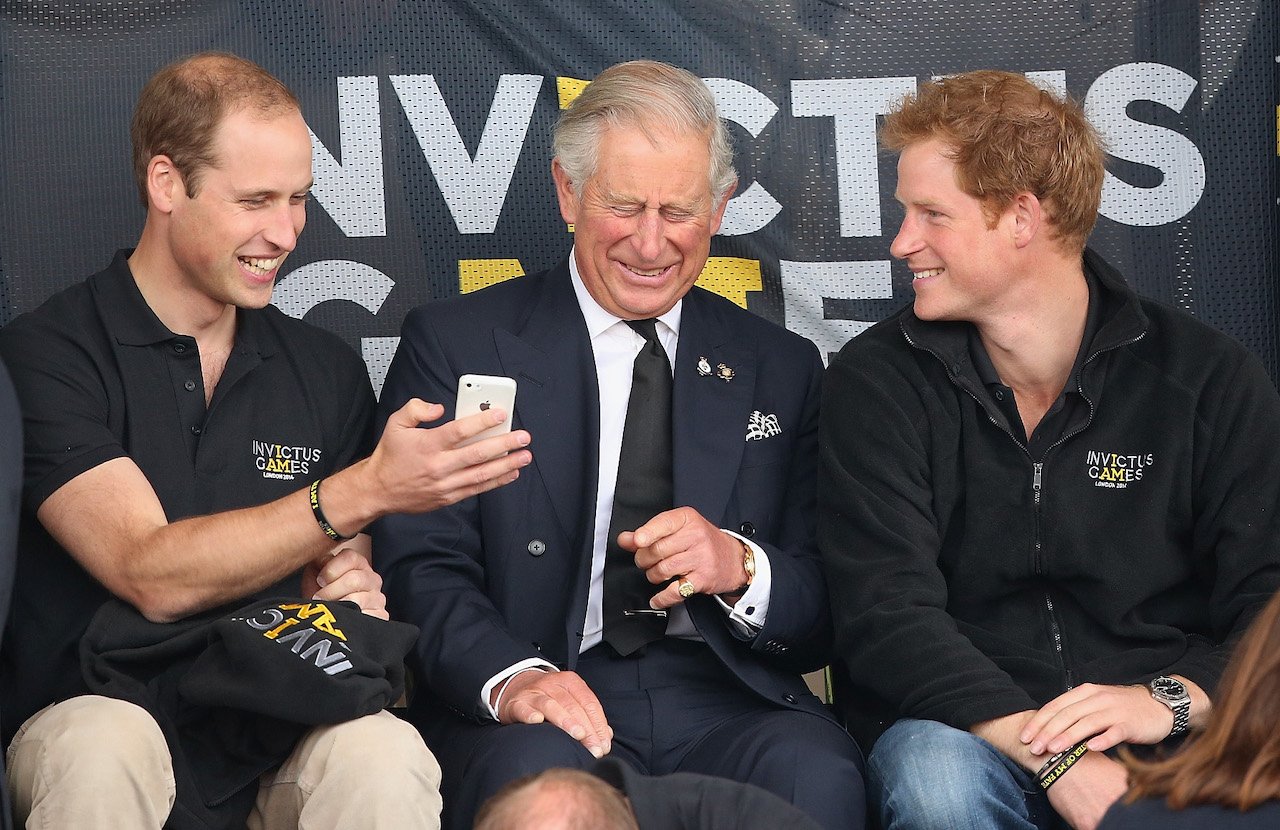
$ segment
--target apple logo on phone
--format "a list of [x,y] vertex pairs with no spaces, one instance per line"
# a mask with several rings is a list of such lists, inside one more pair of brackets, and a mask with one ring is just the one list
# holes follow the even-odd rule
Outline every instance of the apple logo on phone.
[[490,409],[491,405],[489,401],[484,401],[479,404],[479,411],[486,411]]

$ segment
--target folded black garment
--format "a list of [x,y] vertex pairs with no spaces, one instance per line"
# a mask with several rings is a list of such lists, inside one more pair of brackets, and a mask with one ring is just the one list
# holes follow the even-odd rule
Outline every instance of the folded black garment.
[[354,603],[275,598],[259,600],[234,610],[224,607],[172,623],[151,623],[130,605],[113,599],[97,611],[80,645],[82,673],[90,692],[132,702],[146,709],[159,722],[173,759],[178,801],[165,827],[177,830],[243,827],[256,795],[258,776],[283,762],[303,734],[314,725],[340,723],[379,711],[398,699],[404,691],[404,658],[417,638],[417,627],[364,615]]

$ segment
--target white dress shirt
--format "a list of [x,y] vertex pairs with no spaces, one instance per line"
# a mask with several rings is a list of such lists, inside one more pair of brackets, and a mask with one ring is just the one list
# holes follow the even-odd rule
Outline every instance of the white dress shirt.
[[[589,293],[580,276],[574,254],[568,259],[572,282],[587,328],[595,359],[599,398],[599,464],[590,579],[585,624],[580,654],[602,642],[603,622],[603,571],[621,446],[635,358],[644,346],[646,340],[623,321],[600,306]],[[731,607],[718,596],[714,597],[728,615],[732,625],[744,637],[753,636],[764,624],[767,616],[772,574],[767,555],[756,543],[728,530],[723,531],[750,546],[755,556],[756,574],[743,596]],[[683,300],[658,318],[657,335],[674,368]],[[496,720],[497,714],[489,703],[491,690],[519,672],[535,669],[554,671],[556,667],[541,658],[531,658],[514,664],[490,679],[481,690],[481,700]],[[669,609],[666,635],[688,639],[700,639],[686,607],[681,604]],[[655,594],[664,586],[654,586]]]

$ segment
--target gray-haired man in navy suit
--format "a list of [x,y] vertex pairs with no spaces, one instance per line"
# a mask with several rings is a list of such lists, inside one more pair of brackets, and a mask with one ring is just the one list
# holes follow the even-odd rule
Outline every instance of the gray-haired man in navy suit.
[[860,753],[799,676],[825,662],[829,630],[825,584],[814,541],[817,412],[822,363],[812,343],[695,286],[736,181],[729,144],[706,85],[687,71],[648,61],[612,66],[589,85],[556,126],[553,171],[562,217],[575,228],[574,251],[560,266],[457,299],[429,304],[410,314],[381,398],[384,413],[411,397],[452,402],[462,373],[507,375],[519,382],[514,423],[531,434],[534,461],[513,485],[427,516],[388,516],[374,531],[392,613],[424,631],[412,660],[420,685],[410,713],[445,768],[446,824],[467,827],[476,806],[508,780],[553,766],[586,767],[607,753],[646,773],[698,772],[754,783],[796,804],[828,827],[861,827],[864,808]]

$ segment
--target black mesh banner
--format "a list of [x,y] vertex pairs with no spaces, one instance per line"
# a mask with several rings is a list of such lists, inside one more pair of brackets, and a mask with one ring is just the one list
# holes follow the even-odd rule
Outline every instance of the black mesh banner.
[[1142,293],[1182,307],[1247,344],[1276,373],[1278,16],[1276,0],[692,0],[523,0],[117,0],[0,0],[0,323],[107,264],[114,250],[135,242],[144,217],[131,178],[127,125],[137,93],[150,73],[176,57],[209,48],[233,51],[263,64],[298,92],[314,137],[315,188],[306,231],[275,294],[277,306],[339,333],[361,352],[378,387],[408,308],[549,266],[567,254],[573,237],[560,219],[549,173],[551,128],[560,109],[602,68],[623,59],[654,58],[684,66],[708,80],[732,126],[740,181],[702,284],[811,338],[827,353],[910,299],[910,275],[887,254],[902,213],[894,200],[895,160],[876,147],[877,117],[925,77],[988,67],[1022,72],[1082,100],[1109,143],[1111,157],[1094,244]]

